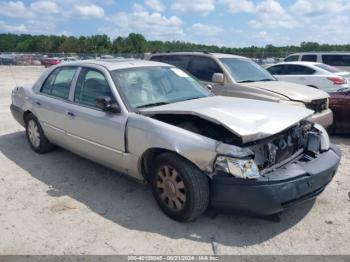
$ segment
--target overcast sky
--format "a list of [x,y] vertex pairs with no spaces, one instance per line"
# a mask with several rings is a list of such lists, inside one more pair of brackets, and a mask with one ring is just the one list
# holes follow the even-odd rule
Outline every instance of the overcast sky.
[[180,40],[200,43],[231,46],[235,47],[272,44],[276,45],[299,44],[303,41],[317,41],[321,43],[350,43],[350,0],[344,0],[202,0],[91,0],[72,0],[0,1],[0,33],[8,32],[15,33],[81,35],[106,34],[113,38],[119,35],[125,36],[131,32],[142,33],[147,39],[156,40]]

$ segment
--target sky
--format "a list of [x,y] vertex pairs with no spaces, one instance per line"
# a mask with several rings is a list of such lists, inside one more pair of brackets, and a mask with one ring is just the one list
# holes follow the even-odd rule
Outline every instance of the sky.
[[130,33],[141,33],[149,40],[177,40],[231,47],[262,46],[269,44],[280,46],[293,44],[298,45],[303,41],[310,41],[333,44],[350,44],[350,0],[199,0],[56,0],[40,0],[0,1],[0,33],[14,33],[72,35],[77,36],[83,35],[106,34],[113,39],[119,36],[126,36]]

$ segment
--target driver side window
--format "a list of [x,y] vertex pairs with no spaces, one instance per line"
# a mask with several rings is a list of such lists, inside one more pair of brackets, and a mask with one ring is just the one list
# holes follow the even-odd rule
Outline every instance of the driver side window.
[[112,98],[114,101],[114,97],[106,80],[103,74],[97,70],[93,69],[83,68],[81,71],[76,85],[74,98],[74,102],[84,105],[92,107],[96,107],[96,99],[100,96],[106,96]]
[[213,59],[207,57],[197,56],[193,58],[193,59],[190,66],[189,71],[191,73],[201,81],[212,82],[212,78],[214,73],[223,73],[222,69],[219,66]]

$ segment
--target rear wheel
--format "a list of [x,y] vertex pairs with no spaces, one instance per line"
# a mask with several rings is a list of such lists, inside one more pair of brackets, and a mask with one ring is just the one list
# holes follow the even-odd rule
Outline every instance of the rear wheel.
[[36,117],[32,114],[28,114],[25,119],[26,129],[26,135],[29,143],[33,151],[34,151],[41,154],[51,151],[54,149],[54,145],[49,142],[45,135],[39,122]]
[[163,153],[156,158],[151,181],[153,194],[162,211],[171,218],[178,221],[190,221],[198,217],[207,209],[209,201],[209,186],[208,179],[198,168],[188,161],[173,153]]

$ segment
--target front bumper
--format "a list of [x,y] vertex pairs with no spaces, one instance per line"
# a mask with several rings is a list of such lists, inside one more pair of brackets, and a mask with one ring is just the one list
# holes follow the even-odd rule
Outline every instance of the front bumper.
[[313,114],[308,120],[311,122],[316,123],[322,126],[326,129],[332,125],[333,121],[333,112],[329,109],[327,109],[323,111],[322,112]]
[[261,178],[254,180],[239,179],[225,173],[219,173],[213,176],[211,183],[211,203],[214,208],[235,210],[256,215],[266,216],[279,213],[289,207],[307,200],[312,199],[321,193],[334,176],[337,170],[341,156],[340,150],[333,144],[328,152],[321,153],[317,159],[304,163],[293,163],[283,167]]

